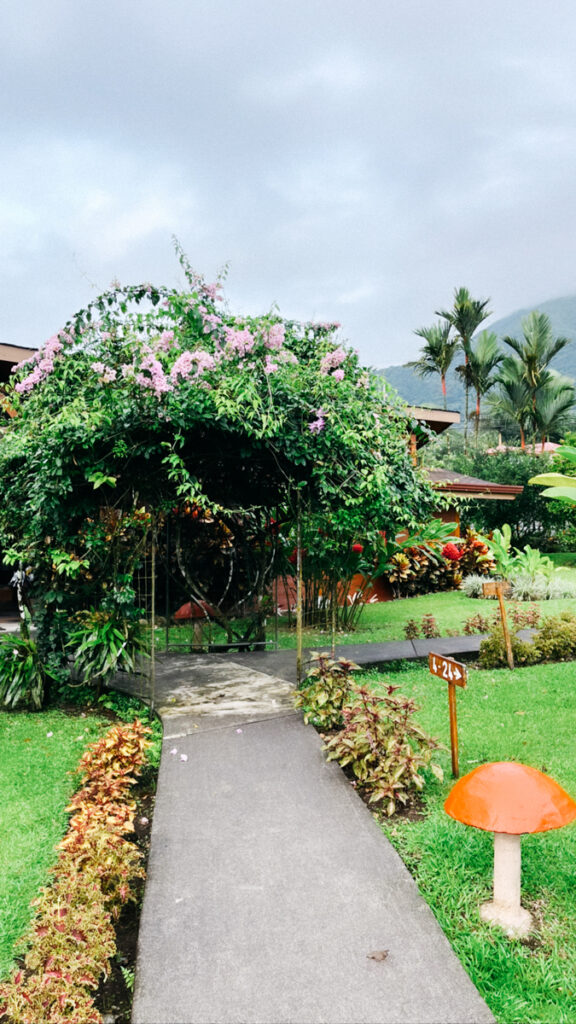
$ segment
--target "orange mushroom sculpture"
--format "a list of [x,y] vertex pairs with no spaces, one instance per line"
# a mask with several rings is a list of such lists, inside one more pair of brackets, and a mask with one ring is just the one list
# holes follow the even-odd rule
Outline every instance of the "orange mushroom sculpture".
[[494,833],[494,877],[493,900],[482,905],[479,912],[483,920],[500,925],[510,937],[521,937],[528,934],[532,926],[532,916],[520,904],[521,852],[521,834],[541,832],[562,827],[576,818],[576,802],[553,780],[534,768],[515,762],[497,762],[482,765],[458,781],[451,791],[443,806],[449,815],[462,823]]

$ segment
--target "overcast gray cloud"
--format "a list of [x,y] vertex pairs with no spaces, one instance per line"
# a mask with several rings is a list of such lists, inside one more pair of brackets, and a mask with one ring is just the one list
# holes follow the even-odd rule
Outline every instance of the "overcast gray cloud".
[[464,284],[479,298],[491,297],[495,316],[576,290],[576,6],[564,0],[320,0],[162,0],[5,0],[0,14],[2,153],[0,164],[0,341],[38,345],[111,280],[176,284],[182,281],[169,239],[176,233],[195,267],[211,277],[228,261],[227,297],[234,310],[258,313],[276,302],[285,316],[341,320],[344,335],[369,364],[386,365],[411,359],[420,345],[412,330],[434,320],[434,310],[449,305],[454,288]]

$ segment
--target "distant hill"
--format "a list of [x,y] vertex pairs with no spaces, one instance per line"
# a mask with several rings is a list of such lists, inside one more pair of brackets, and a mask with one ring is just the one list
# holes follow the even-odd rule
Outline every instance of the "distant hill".
[[[522,320],[531,312],[535,310],[546,314],[550,319],[555,336],[565,336],[576,342],[576,295],[546,301],[534,306],[519,310],[495,322],[487,322],[486,329],[494,332],[501,338],[508,335],[522,339]],[[443,401],[439,376],[420,378],[409,365],[387,367],[377,371],[392,385],[408,403],[442,407]],[[553,368],[576,381],[576,343],[573,343],[560,352],[552,363]],[[449,409],[462,410],[464,406],[464,390],[460,381],[452,369],[447,376],[447,404]]]

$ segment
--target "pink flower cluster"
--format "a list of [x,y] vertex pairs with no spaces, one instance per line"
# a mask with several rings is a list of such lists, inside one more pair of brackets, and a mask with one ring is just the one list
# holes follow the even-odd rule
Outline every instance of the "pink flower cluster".
[[216,314],[211,314],[206,312],[202,314],[202,318],[204,326],[203,331],[206,333],[210,333],[217,329],[217,328],[222,322],[222,318]]
[[322,375],[326,375],[331,371],[335,371],[332,375],[338,380],[342,380],[344,376],[344,371],[339,368],[346,358],[346,352],[341,346],[334,350],[323,357],[320,364],[320,371]]
[[196,368],[195,376],[200,376],[204,371],[212,369],[216,363],[214,357],[208,353],[201,350],[193,352],[186,351],[182,353],[174,363],[170,372],[170,378],[173,384],[177,384],[179,376],[183,380],[188,379]]
[[167,378],[160,362],[151,354],[147,354],[141,364],[141,369],[149,374],[149,377],[142,372],[136,374],[135,380],[143,387],[152,389],[157,397],[173,390],[172,385]]
[[249,330],[245,329],[240,330],[228,327],[224,327],[224,331],[229,352],[234,352],[241,356],[243,356],[252,351],[255,344],[255,339]]
[[102,383],[109,383],[115,381],[118,373],[112,368],[107,366],[101,362],[94,362],[92,365],[92,369],[101,376]]
[[325,425],[325,418],[326,414],[324,409],[321,408],[315,411],[316,419],[312,422],[307,425],[311,433],[319,433],[324,429]]
[[59,336],[55,335],[47,341],[43,349],[34,355],[33,361],[36,365],[30,374],[22,381],[15,385],[15,390],[20,393],[28,393],[40,382],[53,372],[54,366],[54,357],[62,350],[63,346]]
[[283,323],[277,323],[270,327],[265,343],[265,347],[272,350],[280,350],[283,346],[285,339],[285,328]]

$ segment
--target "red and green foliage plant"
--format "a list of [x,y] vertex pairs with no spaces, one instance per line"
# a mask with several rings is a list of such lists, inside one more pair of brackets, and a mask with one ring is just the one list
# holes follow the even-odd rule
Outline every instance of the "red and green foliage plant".
[[442,779],[442,768],[432,761],[433,752],[441,746],[424,732],[412,719],[418,707],[413,700],[396,693],[398,687],[389,684],[384,695],[380,697],[367,687],[352,687],[349,699],[342,711],[344,725],[342,731],[327,742],[328,760],[335,760],[353,773],[359,790],[371,804],[380,804],[386,815],[391,816],[402,807],[406,807],[423,788],[426,782],[422,771],[428,767],[437,778]]
[[[488,547],[473,530],[469,529],[463,538],[455,538],[444,544],[441,536],[429,540],[424,543],[405,545],[393,554],[384,572],[384,576],[389,580],[397,596],[412,596],[437,591],[453,589],[459,587],[464,577],[472,573],[487,575],[494,571],[495,564]],[[452,524],[443,524],[445,529],[452,529]]]
[[342,709],[349,695],[352,679],[351,673],[359,667],[343,657],[335,661],[326,654],[312,653],[313,666],[295,694],[295,706],[303,711],[305,723],[310,722],[319,728],[330,730],[342,726]]
[[134,802],[128,799],[128,793],[144,766],[151,730],[137,722],[114,726],[84,754],[78,769],[83,785],[75,794],[67,810],[74,812],[67,834],[58,846],[59,858],[53,870],[53,883],[42,890],[35,904],[35,917],[21,944],[27,948],[23,965],[0,989],[0,1019],[15,1024],[101,1024],[101,1017],[94,1004],[93,994],[115,951],[114,921],[125,901],[136,898],[132,883],[144,875],[139,848],[124,837],[133,831]]
[[436,619],[431,613],[427,613],[422,618],[420,622],[414,619],[409,619],[403,627],[406,640],[422,637],[430,639],[441,636]]
[[464,635],[471,635],[487,633],[496,620],[492,617],[486,616],[479,613],[468,618],[465,622],[463,628]]

